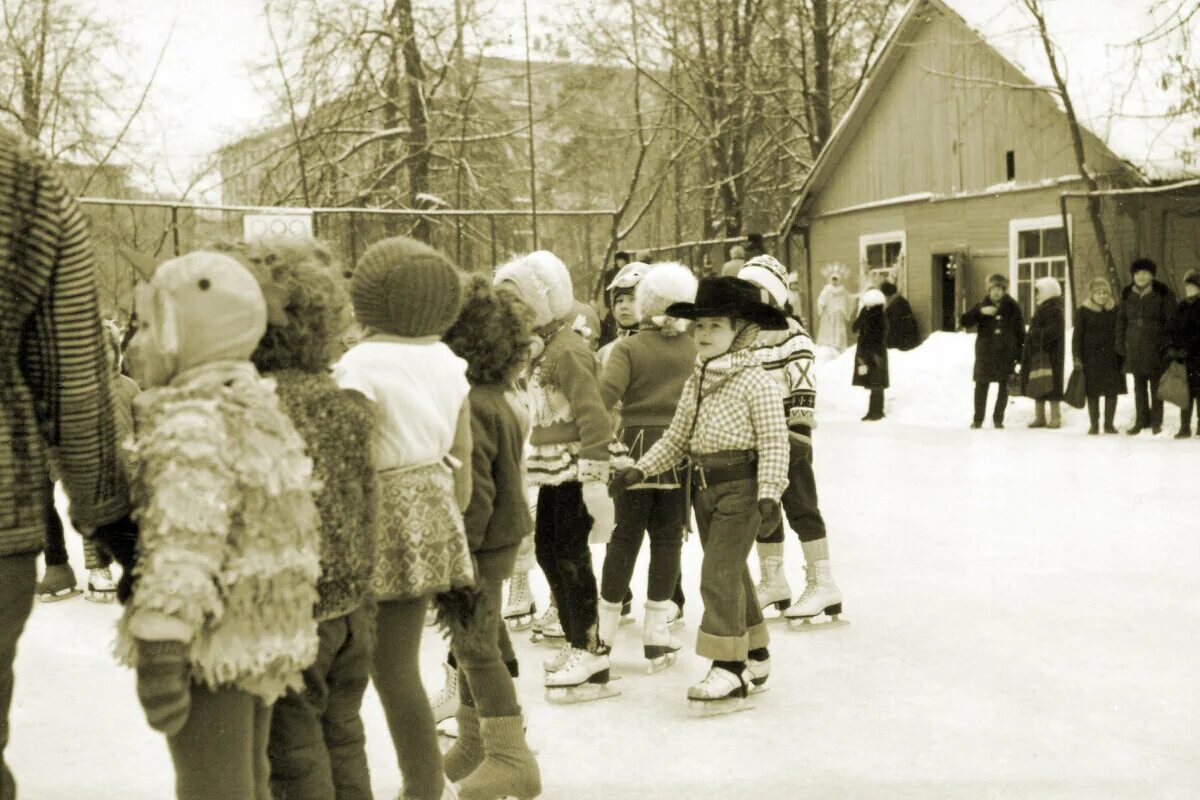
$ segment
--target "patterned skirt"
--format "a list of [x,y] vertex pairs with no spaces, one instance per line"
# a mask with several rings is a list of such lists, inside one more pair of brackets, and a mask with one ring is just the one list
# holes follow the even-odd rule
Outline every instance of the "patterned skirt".
[[440,463],[413,468],[383,471],[378,474],[379,516],[377,525],[376,562],[372,586],[373,595],[380,601],[417,598],[457,587],[474,586],[475,576],[461,514],[455,501],[453,476],[448,467]]

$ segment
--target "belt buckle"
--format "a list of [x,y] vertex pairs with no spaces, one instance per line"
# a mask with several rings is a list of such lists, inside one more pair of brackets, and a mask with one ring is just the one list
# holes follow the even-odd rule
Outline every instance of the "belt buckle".
[[708,490],[708,486],[705,468],[698,463],[693,466],[695,472],[699,477],[700,488],[703,490]]

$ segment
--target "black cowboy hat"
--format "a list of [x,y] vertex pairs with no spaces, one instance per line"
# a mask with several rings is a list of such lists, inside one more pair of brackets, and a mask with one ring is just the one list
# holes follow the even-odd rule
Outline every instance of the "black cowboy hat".
[[784,313],[771,306],[766,291],[745,280],[734,277],[719,276],[703,278],[699,281],[695,303],[674,303],[666,309],[667,315],[683,319],[695,319],[703,317],[725,317],[743,320],[759,326],[765,330],[783,330],[787,328],[787,318]]

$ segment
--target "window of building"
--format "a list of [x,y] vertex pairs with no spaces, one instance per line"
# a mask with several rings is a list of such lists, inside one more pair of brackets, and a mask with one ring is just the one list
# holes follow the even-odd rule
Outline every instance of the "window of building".
[[1034,284],[1039,278],[1050,277],[1057,279],[1062,289],[1066,311],[1070,314],[1067,249],[1068,245],[1068,231],[1063,226],[1062,216],[1050,216],[1038,218],[1011,220],[1010,225],[1010,281],[1015,290],[1014,294],[1028,322],[1035,309]]
[[872,274],[884,276],[897,284],[901,291],[905,291],[906,275],[905,265],[906,243],[906,231],[894,231],[885,233],[860,236],[860,267],[861,277],[865,279]]

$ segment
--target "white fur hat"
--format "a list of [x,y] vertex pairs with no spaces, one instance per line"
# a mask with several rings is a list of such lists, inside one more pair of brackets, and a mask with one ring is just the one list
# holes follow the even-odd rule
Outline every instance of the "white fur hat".
[[687,267],[675,262],[663,262],[652,265],[635,290],[635,312],[641,322],[654,322],[654,318],[664,316],[668,305],[679,302],[695,302],[698,281]]
[[788,276],[787,271],[779,261],[772,256],[764,254],[756,256],[745,263],[737,273],[737,277],[746,280],[767,291],[777,308],[783,309],[789,300],[788,289]]
[[1038,302],[1042,302],[1062,295],[1061,287],[1057,279],[1050,277],[1044,277],[1038,279],[1035,283],[1037,294]]
[[886,299],[882,292],[877,289],[868,289],[862,296],[862,303],[863,307],[868,307],[881,306],[885,305]]
[[569,315],[573,308],[573,287],[569,271],[560,258],[548,251],[537,251],[516,258],[498,268],[493,279],[495,286],[508,281],[516,286],[522,299],[533,310],[535,327],[542,327]]

